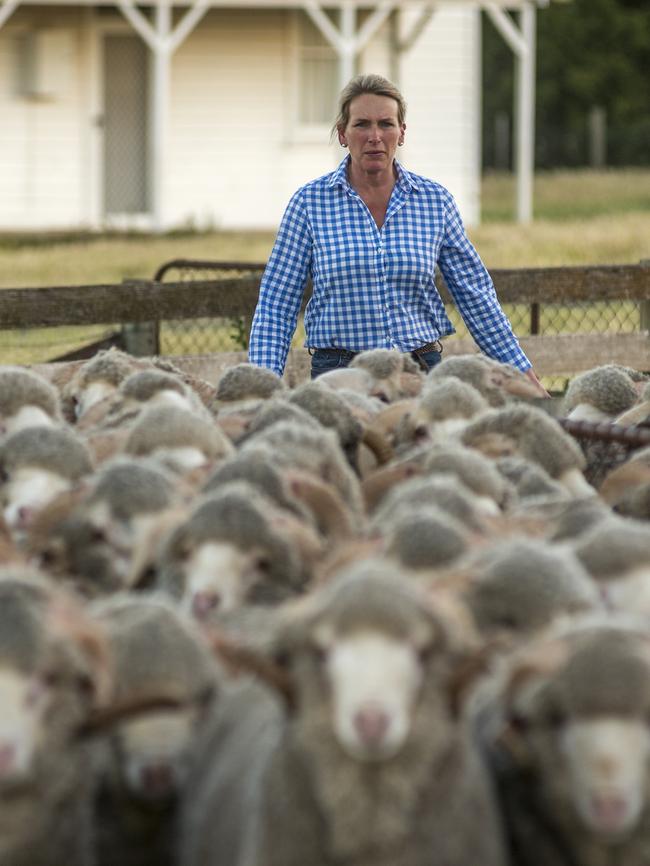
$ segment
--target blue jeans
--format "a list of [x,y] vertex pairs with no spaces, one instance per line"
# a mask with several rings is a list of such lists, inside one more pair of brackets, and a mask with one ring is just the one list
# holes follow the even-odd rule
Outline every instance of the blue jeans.
[[[359,353],[343,349],[334,348],[320,349],[313,349],[311,365],[311,380],[315,379],[324,373],[333,370],[348,367],[351,361]],[[442,357],[441,352],[433,350],[417,355],[411,352],[411,357],[421,366],[426,367],[427,371],[439,363]]]

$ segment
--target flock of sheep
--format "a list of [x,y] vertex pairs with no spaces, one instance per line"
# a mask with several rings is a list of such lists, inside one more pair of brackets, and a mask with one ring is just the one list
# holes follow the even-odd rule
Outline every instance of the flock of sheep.
[[[183,373],[162,359],[138,359],[111,349],[50,379],[26,368],[0,367],[0,866],[648,866],[650,855],[650,448],[638,448],[595,481],[591,454],[562,429],[519,371],[481,356],[450,356],[426,375],[407,356],[387,350],[364,351],[349,366],[292,389],[272,372],[243,363],[226,369],[216,385]],[[650,387],[643,373],[608,364],[573,378],[564,397],[564,416],[640,425],[650,417]]]

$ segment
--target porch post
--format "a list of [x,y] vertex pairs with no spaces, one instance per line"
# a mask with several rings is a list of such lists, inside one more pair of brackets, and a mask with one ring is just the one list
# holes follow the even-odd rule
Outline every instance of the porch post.
[[0,29],[11,15],[20,3],[20,0],[5,0],[0,7]]
[[534,137],[535,74],[536,30],[536,9],[534,0],[524,0],[521,12],[521,30],[517,29],[509,15],[494,2],[484,3],[484,8],[496,27],[515,55],[516,67],[515,97],[514,101],[516,130],[515,157],[515,165],[517,178],[516,208],[518,222],[523,223],[531,222],[533,215]]
[[341,91],[354,75],[355,69],[356,41],[356,7],[350,4],[342,4],[340,8],[340,18],[341,48],[339,56],[339,91]]
[[157,39],[152,47],[153,55],[153,84],[150,153],[151,157],[151,202],[154,232],[162,232],[165,224],[165,187],[169,106],[170,95],[171,49],[169,38],[171,27],[171,9],[169,0],[158,0],[155,10],[155,27]]
[[533,217],[534,144],[535,126],[535,115],[536,25],[536,10],[533,2],[525,2],[521,10],[521,27],[525,50],[517,58],[516,95],[516,113],[517,131],[516,154],[517,184],[517,219],[519,223],[529,223]]

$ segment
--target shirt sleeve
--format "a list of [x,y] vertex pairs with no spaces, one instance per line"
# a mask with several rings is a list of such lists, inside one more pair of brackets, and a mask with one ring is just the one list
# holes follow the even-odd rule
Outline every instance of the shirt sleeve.
[[290,200],[282,220],[273,249],[262,277],[259,296],[251,327],[248,358],[251,363],[270,369],[282,376],[293,334],[295,330],[304,290],[311,267],[312,253],[312,235],[300,189]]
[[492,280],[480,257],[465,233],[461,217],[453,197],[449,195],[445,210],[445,234],[439,257],[438,264],[454,302],[475,342],[483,353],[498,361],[508,363],[523,371],[533,366],[521,348],[508,319],[500,306]]

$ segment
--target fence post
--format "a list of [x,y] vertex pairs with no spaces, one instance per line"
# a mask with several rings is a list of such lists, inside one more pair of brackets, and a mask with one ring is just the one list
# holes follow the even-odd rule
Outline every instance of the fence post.
[[[160,354],[160,322],[156,321],[123,323],[121,329],[121,333],[125,351],[135,356],[146,357]],[[124,278],[123,283],[132,282],[128,278]]]
[[135,356],[152,356],[160,354],[159,347],[159,322],[135,322],[137,323],[123,323],[121,331],[125,351]]
[[[643,331],[650,331],[650,300],[645,300],[640,302],[640,329]],[[645,267],[650,266],[650,259],[642,259],[639,264]]]
[[593,105],[588,116],[589,144],[589,161],[591,168],[598,169],[602,169],[606,164],[606,139],[607,135],[606,128],[607,122],[605,109],[601,106]]

